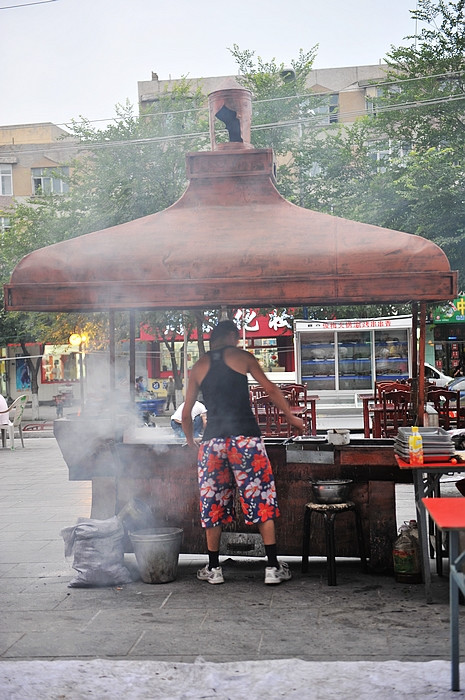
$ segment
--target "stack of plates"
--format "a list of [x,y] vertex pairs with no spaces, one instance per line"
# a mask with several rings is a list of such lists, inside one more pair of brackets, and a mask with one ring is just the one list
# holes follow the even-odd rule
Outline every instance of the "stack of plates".
[[[455,454],[455,446],[453,441],[451,435],[442,428],[436,427],[422,427],[418,429],[423,441],[423,453],[425,462],[448,461]],[[409,461],[408,439],[412,432],[411,427],[400,427],[395,439],[394,448],[396,454],[405,461]]]

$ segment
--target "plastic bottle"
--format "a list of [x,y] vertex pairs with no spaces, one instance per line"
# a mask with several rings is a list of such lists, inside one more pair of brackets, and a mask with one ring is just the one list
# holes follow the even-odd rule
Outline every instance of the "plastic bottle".
[[413,426],[411,430],[412,430],[412,434],[408,437],[409,457],[409,463],[413,465],[423,465],[423,443],[421,434],[420,434],[417,426]]
[[393,555],[394,573],[396,581],[404,583],[421,583],[422,579],[420,564],[420,556],[419,543],[416,537],[412,535],[409,525],[405,524],[400,527],[400,533],[393,546]]

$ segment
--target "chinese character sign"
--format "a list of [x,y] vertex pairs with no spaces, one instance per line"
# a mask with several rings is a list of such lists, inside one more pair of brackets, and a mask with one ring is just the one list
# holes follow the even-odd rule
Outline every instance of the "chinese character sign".
[[260,328],[258,317],[256,311],[249,309],[239,309],[236,313],[234,319],[238,326],[248,332],[258,332]]
[[465,297],[460,297],[440,307],[438,307],[434,310],[433,319],[433,323],[448,323],[461,322],[465,321]]
[[269,314],[269,327],[275,331],[279,329],[286,328],[292,328],[291,321],[291,316],[284,310],[279,316],[276,309],[274,309],[272,313]]

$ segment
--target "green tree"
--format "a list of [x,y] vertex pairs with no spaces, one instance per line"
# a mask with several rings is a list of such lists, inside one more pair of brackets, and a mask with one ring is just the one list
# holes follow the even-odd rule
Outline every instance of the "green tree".
[[459,152],[463,152],[465,145],[465,3],[461,0],[446,2],[442,0],[418,0],[417,9],[411,11],[412,17],[424,25],[418,35],[405,37],[409,44],[399,47],[393,47],[387,57],[388,69],[386,79],[379,87],[380,97],[376,100],[378,129],[394,141],[412,146],[418,151],[446,145],[454,148]]
[[288,66],[273,59],[266,61],[250,50],[241,50],[235,43],[230,51],[237,63],[239,72],[238,81],[252,93],[253,107],[251,142],[257,148],[272,148],[277,158],[277,186],[281,194],[292,201],[300,203],[300,176],[295,159],[302,149],[302,139],[304,130],[308,124],[316,124],[321,117],[318,113],[329,109],[329,98],[316,94],[308,85],[308,80],[318,48],[317,44],[307,52],[300,50],[297,58],[292,60]]
[[418,0],[417,9],[410,13],[423,27],[417,36],[405,37],[410,42],[405,46],[393,47],[388,56],[389,69],[385,82],[379,86],[380,95],[376,102],[376,116],[372,123],[379,137],[389,139],[384,148],[404,153],[403,157],[387,160],[385,179],[397,205],[388,220],[391,227],[419,234],[439,244],[448,256],[453,269],[458,269],[462,278],[465,273],[465,54],[465,1]]
[[442,248],[449,258],[452,268],[460,271],[462,279],[465,272],[465,164],[452,148],[433,148],[427,150],[410,152],[405,161],[405,166],[397,170],[393,185],[405,205],[400,217],[393,220],[393,224],[432,240]]
[[[186,185],[185,152],[202,148],[207,140],[207,114],[204,97],[198,88],[192,93],[188,81],[180,80],[172,91],[163,93],[154,105],[137,118],[129,104],[117,106],[115,121],[101,131],[85,120],[72,122],[71,133],[79,139],[79,154],[70,165],[69,190],[68,195],[43,195],[31,198],[27,203],[16,204],[13,210],[5,213],[10,217],[11,227],[0,240],[0,276],[3,283],[7,281],[18,261],[29,252],[54,243],[141,217],[166,208],[178,199]],[[67,342],[70,333],[77,327],[96,343],[109,340],[102,319],[96,325],[93,314],[74,322],[72,315],[66,318],[56,314],[2,314],[0,318],[0,342],[49,341],[56,337],[58,342]],[[37,405],[37,375],[41,364],[29,361],[32,379],[33,404]]]
[[373,149],[371,142],[373,131],[368,120],[360,119],[351,126],[336,125],[326,131],[323,138],[311,130],[305,132],[301,151],[295,155],[296,167],[304,174],[301,192],[301,204],[307,208],[326,213],[357,220],[365,220],[371,216],[374,220],[373,206],[376,193],[376,180],[382,177],[376,160],[373,156]]
[[70,183],[70,195],[66,203],[65,215],[79,215],[81,225],[68,233],[70,237],[120,224],[163,210],[175,202],[186,187],[185,153],[189,150],[200,150],[207,142],[208,120],[204,97],[198,87],[192,95],[188,82],[183,79],[174,86],[171,92],[162,93],[158,101],[139,115],[135,117],[131,104],[117,106],[116,120],[102,131],[85,122],[72,122],[73,135],[80,139],[83,150],[73,165]]
[[205,346],[203,338],[203,334],[214,326],[218,320],[218,314],[216,310],[205,310],[195,309],[188,311],[177,311],[169,310],[144,312],[140,314],[140,320],[159,342],[163,343],[169,352],[176,389],[180,390],[183,388],[182,379],[183,374],[178,364],[175,349],[176,337],[185,336],[186,342],[191,340],[195,330],[200,355],[205,354]]
[[465,275],[464,237],[465,233],[465,38],[464,1],[419,0],[417,9],[410,14],[424,26],[417,36],[406,37],[407,45],[392,49],[388,56],[388,69],[385,81],[377,83],[379,95],[375,100],[372,116],[359,117],[353,124],[343,124],[319,130],[309,125],[304,131],[301,151],[294,155],[294,180],[300,175],[300,203],[310,208],[354,220],[421,235],[437,243],[447,254],[453,268]]

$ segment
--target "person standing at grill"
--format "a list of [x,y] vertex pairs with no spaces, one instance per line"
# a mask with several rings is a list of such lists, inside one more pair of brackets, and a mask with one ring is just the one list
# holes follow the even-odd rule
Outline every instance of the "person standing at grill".
[[[191,370],[182,417],[182,425],[189,446],[198,448],[198,474],[200,494],[201,522],[205,529],[209,563],[197,572],[197,578],[215,584],[224,583],[222,569],[219,563],[219,551],[222,525],[233,522],[234,515],[234,492],[237,485],[242,510],[246,524],[257,524],[264,543],[267,560],[265,584],[278,584],[292,577],[287,563],[278,561],[275,533],[275,520],[280,514],[277,502],[273,474],[257,422],[251,409],[247,377],[248,373],[261,385],[275,405],[282,411],[289,423],[302,433],[303,421],[291,413],[289,404],[277,386],[269,381],[254,356],[237,347],[239,332],[233,321],[222,321],[211,332],[210,351],[200,358]],[[191,411],[200,390],[208,412],[208,422],[201,441],[194,438]]]

